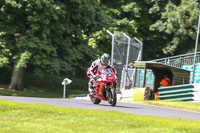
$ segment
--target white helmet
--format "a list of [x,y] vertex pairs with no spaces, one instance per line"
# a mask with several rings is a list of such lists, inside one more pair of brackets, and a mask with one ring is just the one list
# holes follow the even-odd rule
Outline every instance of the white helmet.
[[105,66],[109,64],[110,55],[106,53],[105,53],[101,56],[101,60],[100,58],[102,65],[104,65]]

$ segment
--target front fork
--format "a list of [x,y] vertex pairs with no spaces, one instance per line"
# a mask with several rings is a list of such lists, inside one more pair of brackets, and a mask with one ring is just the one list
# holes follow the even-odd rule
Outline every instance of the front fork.
[[112,95],[111,94],[111,90],[110,89],[114,87],[113,83],[109,84],[111,85],[107,85],[105,86],[106,92],[106,98],[110,98]]

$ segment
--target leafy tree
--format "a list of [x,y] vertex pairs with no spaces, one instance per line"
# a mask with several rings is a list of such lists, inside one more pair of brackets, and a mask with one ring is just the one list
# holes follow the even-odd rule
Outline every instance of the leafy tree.
[[166,54],[174,55],[175,54],[182,54],[190,51],[194,48],[194,44],[196,35],[198,19],[198,4],[199,4],[197,0],[181,0],[180,4],[172,3],[170,0],[167,4],[163,9],[161,13],[161,17],[149,28],[153,31],[158,31],[158,32],[163,34],[163,35],[162,39],[165,41],[165,45],[162,50]]
[[[112,28],[111,26],[110,31],[112,31],[115,33],[125,32],[128,36],[132,37],[136,37],[143,41],[144,45],[143,55],[145,61],[149,59],[149,57],[153,58],[157,57],[153,54],[156,50],[157,42],[155,44],[154,34],[156,34],[149,30],[150,24],[151,26],[154,22],[155,14],[153,17],[149,12],[149,10],[153,5],[151,1],[142,1],[138,0],[134,1],[128,0],[122,0],[116,1],[112,0],[108,1],[103,0],[100,2],[105,5],[107,9],[106,14],[107,14],[112,17],[113,23]],[[149,49],[150,46],[151,48],[156,47],[153,50]],[[148,56],[151,55],[153,56]]]
[[27,67],[36,74],[42,76],[44,73],[60,75],[74,75],[79,74],[84,71],[88,61],[95,56],[92,48],[87,45],[89,39],[91,34],[101,29],[101,26],[104,25],[105,20],[100,8],[99,2],[96,0],[72,0],[68,1],[56,0],[0,0],[0,46],[2,49],[0,52],[0,66],[10,63],[13,64],[13,72],[9,89],[23,89],[24,85],[24,72]]
[[168,0],[148,0],[142,1],[138,0],[134,1],[128,0],[121,0],[115,1],[111,0],[109,1],[101,0],[101,2],[107,9],[106,13],[113,18],[113,24],[110,30],[116,33],[119,32],[123,32],[127,34],[131,37],[135,36],[142,40],[144,44],[143,55],[143,60],[146,60],[163,57],[172,55],[181,54],[191,51],[193,47],[189,44],[194,44],[195,36],[197,27],[198,17],[198,7],[197,9],[198,2],[197,0],[191,1],[193,0],[172,0],[174,1]]

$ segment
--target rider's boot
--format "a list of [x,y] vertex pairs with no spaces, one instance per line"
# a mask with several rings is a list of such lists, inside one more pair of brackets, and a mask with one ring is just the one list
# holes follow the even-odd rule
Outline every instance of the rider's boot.
[[89,83],[88,86],[89,95],[94,95],[95,94],[95,90],[92,83]]
[[89,94],[93,95],[94,93],[95,95],[95,90],[94,89],[90,87],[89,90]]

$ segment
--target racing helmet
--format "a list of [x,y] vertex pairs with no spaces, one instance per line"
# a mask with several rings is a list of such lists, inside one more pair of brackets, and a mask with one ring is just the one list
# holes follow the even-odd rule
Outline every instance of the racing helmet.
[[109,54],[105,53],[101,56],[100,62],[101,60],[102,65],[106,66],[107,65],[109,64],[110,56]]

